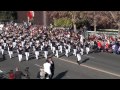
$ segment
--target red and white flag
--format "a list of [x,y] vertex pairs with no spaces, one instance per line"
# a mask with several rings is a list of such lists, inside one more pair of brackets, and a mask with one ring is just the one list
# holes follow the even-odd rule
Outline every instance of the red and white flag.
[[33,19],[34,17],[34,11],[28,11],[27,15],[28,21]]

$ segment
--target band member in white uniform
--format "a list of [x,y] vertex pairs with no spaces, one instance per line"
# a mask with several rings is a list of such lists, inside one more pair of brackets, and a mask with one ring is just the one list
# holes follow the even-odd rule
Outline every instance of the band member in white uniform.
[[44,46],[44,41],[39,43],[41,43],[41,52],[43,50]]
[[23,37],[22,36],[21,41],[22,47],[24,47],[25,41]]
[[90,50],[89,46],[88,41],[85,46],[86,48],[86,53],[87,55],[90,51]]
[[40,45],[36,44],[35,49],[35,56],[38,61],[39,54],[39,51]]
[[8,46],[8,51],[10,59],[12,58],[13,54],[13,46],[14,45],[10,44]]
[[80,35],[80,42],[83,46],[84,40],[84,39],[83,35]]
[[80,48],[81,46],[80,50],[81,48],[81,52],[80,52],[82,56],[84,53],[83,45],[81,43]]
[[31,37],[30,39],[30,44],[29,42],[30,46],[31,48],[33,44]]
[[28,45],[25,46],[25,53],[27,62],[29,58],[30,46]]
[[37,44],[39,44],[39,40],[37,38],[36,43]]
[[13,39],[13,48],[17,47],[16,46],[15,36]]
[[1,50],[3,56],[4,54],[4,48],[5,50],[3,43],[1,47],[2,47]]
[[63,50],[63,44],[61,40],[60,43],[59,49],[60,48],[59,50],[62,54]]
[[58,59],[59,57],[59,52],[58,45],[55,45],[55,49],[56,53],[55,55]]
[[2,43],[0,41],[0,53],[2,49]]
[[52,51],[52,43],[50,39],[49,41],[49,45]]
[[48,46],[49,45],[45,44],[44,49],[44,56],[46,60],[48,57]]
[[51,69],[51,65],[49,61],[47,59],[46,61],[43,65],[44,71],[46,74],[45,75],[45,79],[50,79],[51,75],[51,71],[50,67]]
[[54,55],[55,53],[55,42],[53,40],[52,45],[52,51]]
[[73,55],[75,55],[76,57],[77,51],[76,46],[77,45],[73,44]]
[[66,45],[65,48],[65,54],[67,58],[68,56],[69,50],[68,49],[68,45]]
[[22,60],[22,50],[23,52],[22,46],[18,46],[18,48],[17,53],[18,51],[18,57],[20,63]]
[[6,43],[6,39],[4,39],[4,44],[3,42],[4,46],[4,50],[7,44]]
[[77,47],[77,62],[80,66],[81,62],[81,54],[80,53],[81,51],[79,47]]
[[71,50],[71,44],[69,40],[68,42],[68,50],[69,54]]

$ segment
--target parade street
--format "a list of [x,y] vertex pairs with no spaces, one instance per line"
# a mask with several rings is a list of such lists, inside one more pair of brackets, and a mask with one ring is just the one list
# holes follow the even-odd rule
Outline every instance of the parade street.
[[[77,61],[76,57],[71,54],[68,58],[63,55],[62,54],[59,58],[53,57],[53,59],[55,63],[55,74],[53,78],[54,79],[120,79],[120,55],[118,55],[107,53],[102,52],[100,53],[92,53],[88,55],[83,55],[82,58],[82,62],[84,62],[80,65],[78,65],[76,61]],[[37,73],[38,72],[41,65],[45,62],[45,58],[42,56],[39,57],[39,60],[36,60],[32,54],[30,55],[30,59],[31,60],[27,61],[18,62],[18,60],[17,53],[14,58],[10,59],[9,58],[7,54],[5,56],[5,60],[0,62],[0,70],[4,72],[8,72],[10,70],[14,70],[14,72],[16,67],[17,67],[21,68],[19,69],[24,72],[25,67],[29,67],[29,70],[31,74],[31,79],[36,79]],[[25,56],[22,57],[24,57],[23,60],[25,60]]]

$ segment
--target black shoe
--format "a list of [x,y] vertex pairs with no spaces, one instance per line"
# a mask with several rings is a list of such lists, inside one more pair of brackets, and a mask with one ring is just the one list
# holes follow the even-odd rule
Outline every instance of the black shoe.
[[79,64],[79,61],[76,62]]
[[79,61],[79,65],[83,63]]
[[83,62],[78,61],[77,62],[79,65]]

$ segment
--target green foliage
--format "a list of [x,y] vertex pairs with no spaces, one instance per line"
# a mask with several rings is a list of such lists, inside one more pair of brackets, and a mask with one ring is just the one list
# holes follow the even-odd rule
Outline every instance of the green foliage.
[[54,26],[57,27],[66,27],[67,28],[72,26],[72,20],[69,18],[60,18],[58,19],[54,19]]
[[89,27],[90,25],[89,21],[85,19],[79,19],[76,21],[76,25],[78,29],[81,27],[85,26]]
[[16,20],[17,18],[17,12],[13,11],[0,11],[0,21],[8,20],[8,21],[12,20]]

